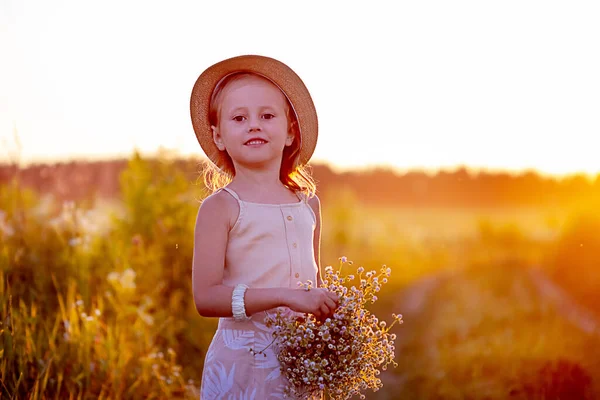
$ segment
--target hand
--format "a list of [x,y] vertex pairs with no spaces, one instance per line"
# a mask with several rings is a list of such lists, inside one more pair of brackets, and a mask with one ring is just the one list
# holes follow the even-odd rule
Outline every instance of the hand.
[[323,320],[332,315],[339,304],[339,299],[338,295],[323,288],[312,288],[308,291],[301,289],[291,289],[289,294],[285,300],[286,306],[294,311],[302,313],[312,313],[318,320]]

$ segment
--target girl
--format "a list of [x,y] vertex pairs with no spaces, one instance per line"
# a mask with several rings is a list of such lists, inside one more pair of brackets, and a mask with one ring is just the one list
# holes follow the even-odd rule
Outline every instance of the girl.
[[[220,317],[218,327],[206,355],[202,378],[201,399],[266,399],[283,398],[285,383],[276,356],[271,347],[272,335],[264,322],[265,316],[280,307],[299,313],[312,313],[318,318],[325,318],[333,314],[339,300],[336,295],[322,288],[319,263],[320,229],[320,205],[314,183],[303,167],[314,151],[317,135],[317,117],[310,94],[300,79],[289,67],[274,59],[257,56],[242,56],[223,61],[208,68],[197,80],[191,97],[191,116],[197,139],[209,158],[214,164],[205,175],[206,184],[215,191],[203,201],[196,219],[193,264],[193,294],[197,311],[204,317]],[[309,290],[298,287],[297,282],[315,281],[317,287]]]

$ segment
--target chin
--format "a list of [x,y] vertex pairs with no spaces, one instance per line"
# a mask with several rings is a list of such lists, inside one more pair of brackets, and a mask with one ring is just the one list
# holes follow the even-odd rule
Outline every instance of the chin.
[[238,162],[239,165],[244,166],[255,168],[260,167],[266,167],[272,164],[281,165],[281,158],[273,157],[275,158],[265,157],[245,157]]

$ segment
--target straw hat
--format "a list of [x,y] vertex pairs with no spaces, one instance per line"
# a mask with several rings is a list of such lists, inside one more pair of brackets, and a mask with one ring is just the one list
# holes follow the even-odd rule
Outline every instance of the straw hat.
[[275,84],[287,97],[295,113],[298,122],[301,139],[301,146],[299,160],[301,164],[306,164],[311,157],[316,146],[318,131],[318,123],[316,110],[308,90],[298,75],[286,65],[279,61],[271,58],[255,55],[244,55],[227,59],[215,64],[208,68],[199,76],[192,90],[190,105],[192,123],[198,142],[211,161],[216,164],[219,152],[213,140],[209,119],[209,109],[212,93],[219,82],[228,75],[238,72],[247,72],[257,74],[266,78]]

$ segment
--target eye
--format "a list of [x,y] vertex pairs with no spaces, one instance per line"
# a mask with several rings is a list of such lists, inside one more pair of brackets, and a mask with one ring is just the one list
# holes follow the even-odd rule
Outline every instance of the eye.
[[268,113],[266,114],[265,115],[264,113],[263,118],[268,120],[274,118],[275,116],[275,115]]
[[241,115],[236,115],[238,116],[234,116],[232,119],[237,122],[241,122],[245,120],[245,116]]

